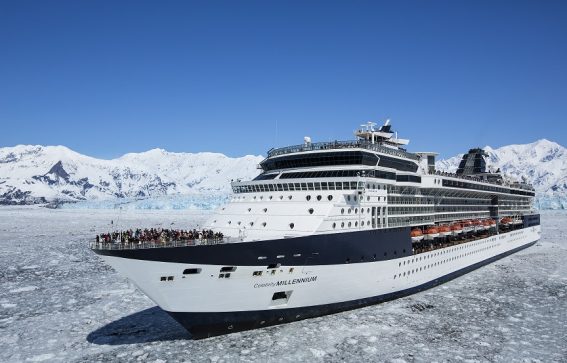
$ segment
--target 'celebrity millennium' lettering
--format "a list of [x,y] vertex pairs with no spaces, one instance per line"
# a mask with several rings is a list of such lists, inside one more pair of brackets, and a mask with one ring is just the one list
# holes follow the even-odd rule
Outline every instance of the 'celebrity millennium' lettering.
[[[270,150],[259,166],[261,173],[251,181],[232,181],[233,194],[229,203],[214,213],[201,233],[152,231],[152,239],[140,240],[128,233],[114,233],[91,243],[92,250],[137,286],[190,332],[195,339],[284,323],[361,307],[400,297],[430,288],[532,245],[540,238],[540,218],[531,205],[536,192],[526,181],[509,180],[487,166],[483,149],[474,148],[464,155],[456,173],[439,172],[435,168],[435,152],[412,153],[405,149],[410,140],[399,138],[387,120],[381,128],[370,122],[354,132],[355,140],[314,143],[308,136],[302,144]],[[182,236],[168,240],[164,236]]]

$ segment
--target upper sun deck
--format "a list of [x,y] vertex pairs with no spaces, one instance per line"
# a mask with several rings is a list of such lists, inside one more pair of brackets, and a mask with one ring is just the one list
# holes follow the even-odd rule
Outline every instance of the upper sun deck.
[[268,158],[288,154],[312,151],[329,150],[352,149],[365,149],[402,158],[418,161],[419,159],[418,155],[406,151],[400,148],[396,149],[378,144],[365,140],[352,140],[348,141],[338,141],[314,143],[307,143],[299,145],[296,145],[273,149],[269,150],[267,154]]

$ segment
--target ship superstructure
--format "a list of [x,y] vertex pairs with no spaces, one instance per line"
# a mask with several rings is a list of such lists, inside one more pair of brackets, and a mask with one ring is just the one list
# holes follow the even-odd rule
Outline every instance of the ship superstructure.
[[207,227],[224,236],[222,240],[199,239],[187,242],[129,243],[97,243],[92,248],[117,270],[132,280],[138,287],[182,324],[197,338],[288,322],[368,305],[416,292],[448,280],[535,243],[540,237],[539,216],[532,208],[533,188],[526,183],[508,181],[497,172],[488,170],[483,149],[471,149],[464,157],[456,173],[436,171],[434,152],[409,153],[405,148],[409,140],[398,138],[388,120],[382,127],[367,123],[355,131],[355,140],[314,143],[306,136],[303,144],[270,150],[259,166],[261,173],[251,181],[232,181],[233,199],[212,216]]

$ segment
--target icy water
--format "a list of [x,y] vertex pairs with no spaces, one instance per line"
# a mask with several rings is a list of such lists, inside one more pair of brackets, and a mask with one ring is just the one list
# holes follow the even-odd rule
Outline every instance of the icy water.
[[139,361],[156,362],[289,361],[330,362],[349,361],[428,362],[433,361],[563,362],[567,360],[567,214],[563,212],[545,212],[542,221],[543,229],[542,240],[530,248],[428,291],[379,305],[325,317],[198,341],[189,340],[186,331],[123,278],[107,266],[86,247],[87,240],[97,232],[108,231],[111,221],[122,228],[135,226],[192,227],[203,220],[192,212],[140,211],[120,213],[112,211],[53,210],[27,208],[0,208],[0,362],[42,361],[53,362]]

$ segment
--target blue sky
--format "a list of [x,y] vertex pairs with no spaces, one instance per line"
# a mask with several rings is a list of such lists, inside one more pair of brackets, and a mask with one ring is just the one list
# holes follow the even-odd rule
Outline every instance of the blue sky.
[[87,155],[106,158],[157,147],[172,151],[217,151],[233,156],[265,153],[270,147],[301,143],[306,134],[316,141],[352,138],[352,131],[365,121],[391,119],[400,136],[412,139],[408,149],[415,151],[433,150],[447,157],[475,146],[499,146],[548,138],[567,146],[567,1],[557,1],[231,1],[0,1],[0,147],[21,144],[62,144]]

